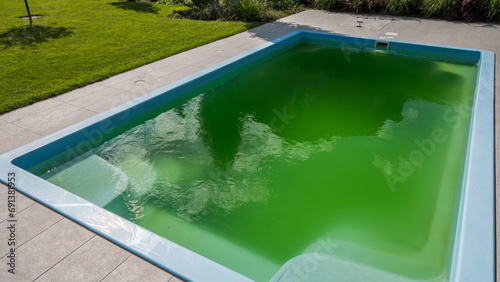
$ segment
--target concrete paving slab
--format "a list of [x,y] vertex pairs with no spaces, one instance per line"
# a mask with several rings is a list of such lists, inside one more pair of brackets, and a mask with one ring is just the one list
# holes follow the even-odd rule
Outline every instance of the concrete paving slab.
[[148,281],[155,282],[172,281],[173,276],[169,273],[151,264],[136,256],[131,255],[121,264],[112,272],[106,277],[101,282],[112,282],[131,281],[129,282],[138,281]]
[[[120,248],[118,248],[113,244],[99,236],[94,236],[93,238],[66,257],[38,278],[37,281],[100,281],[127,259],[130,255],[128,252]],[[140,281],[146,281],[141,279]]]
[[168,282],[183,282],[184,280],[179,279],[181,278],[176,277],[172,277]]
[[[18,214],[22,212],[26,209],[36,204],[39,205],[39,204],[30,198],[18,192],[16,193],[15,194],[15,206],[16,206],[14,214],[17,216]],[[9,213],[7,209],[8,204],[6,196],[9,194],[6,192],[8,191],[8,187],[0,182],[0,190],[2,191],[1,195],[5,196],[4,198],[0,198],[1,199],[5,199],[5,201],[0,201],[0,221],[4,221],[8,219],[9,217]]]
[[387,25],[383,27],[380,31],[384,33],[388,31],[391,32],[396,32],[398,33],[403,32],[407,32],[412,30],[421,23],[421,21],[416,19],[408,18],[390,18],[392,19]]
[[[33,204],[17,214],[14,219],[16,220],[15,225],[18,230],[23,230],[23,232],[17,232],[15,240],[18,248],[30,240],[43,232],[64,218],[64,217],[41,205]],[[0,257],[4,257],[8,252],[8,248],[7,244],[1,244],[2,248],[0,248]],[[7,242],[9,235],[7,232],[0,232],[0,242]],[[0,223],[0,230],[5,230],[12,223],[5,220]],[[38,215],[35,217],[31,216],[34,214]]]
[[81,88],[76,89],[61,95],[59,95],[53,98],[55,100],[67,103],[73,100],[85,97],[90,94],[99,90],[102,90],[104,87],[104,85],[98,82],[86,86]]
[[[153,75],[150,73],[145,73],[147,74],[143,74],[133,77],[132,77],[126,81],[123,82],[112,87],[122,90],[124,90],[124,93],[127,92],[133,92],[134,89],[141,86],[146,83],[151,81],[155,81],[157,79],[162,76],[159,76]],[[121,93],[117,95],[119,95],[124,94],[122,93]],[[108,97],[111,98],[113,97]]]
[[51,108],[62,104],[62,102],[52,98],[53,99],[48,99],[43,101],[43,103],[36,103],[25,107],[20,109],[18,109],[2,115],[0,115],[0,119],[11,123],[37,113],[41,111],[46,110]]
[[84,120],[95,115],[98,112],[85,109],[79,109],[60,117],[54,119],[49,123],[40,124],[37,128],[33,128],[32,131],[41,135],[46,136],[50,134],[65,128],[69,126]]
[[198,72],[205,69],[205,68],[197,66],[190,66],[188,67],[180,70],[180,71],[170,74],[168,77],[172,79],[177,80],[181,79]]
[[102,98],[107,98],[120,94],[124,92],[124,90],[114,87],[105,86],[101,86],[100,88],[96,90],[85,95],[82,95],[68,101],[66,102],[69,104],[83,108],[90,105],[97,103],[99,103]]
[[23,130],[23,131],[13,134],[1,140],[0,153],[1,154],[2,154],[9,151],[36,140],[44,136],[42,135],[29,130]]
[[217,56],[224,57],[227,59],[228,59],[248,51],[247,49],[237,48],[239,47],[231,48],[226,48],[222,46],[223,47],[217,47],[212,49],[211,48],[209,52],[213,54],[216,54]]
[[[212,54],[211,57],[201,60],[192,64],[195,66],[198,66],[203,68],[207,68],[222,62],[228,59],[228,57],[221,56]],[[209,54],[211,53],[207,53],[207,55]]]
[[63,103],[65,104],[58,105],[49,109],[38,112],[25,118],[14,121],[13,124],[20,127],[34,131],[39,127],[46,123],[50,123],[54,119],[67,116],[73,112],[79,110],[80,108],[76,106]]
[[1,131],[0,137],[0,141],[13,135],[19,133],[24,130],[26,129],[8,122],[0,120],[0,133]]
[[[16,254],[18,258],[18,269],[15,278],[19,281],[33,281],[62,260],[96,235],[67,219],[63,219],[42,233],[16,249]],[[6,271],[8,258],[4,256],[0,260],[0,281],[12,281],[9,273]]]
[[125,91],[122,93],[109,98],[102,99],[98,102],[100,103],[95,103],[86,107],[86,109],[91,110],[89,111],[100,113],[108,110],[117,106],[125,103],[138,97],[143,94],[150,92],[151,90],[147,89],[141,94],[142,93],[138,93],[136,94],[131,92]]
[[132,79],[132,78],[142,74],[144,74],[139,71],[131,70],[132,71],[128,71],[116,76],[114,76],[105,80],[101,81],[100,84],[107,86],[113,86],[121,83],[128,80]]
[[140,68],[140,71],[146,74],[152,75],[157,77],[161,77],[178,71],[189,66],[189,65],[182,62],[172,61],[164,61],[162,60],[160,64],[155,64],[155,63],[144,66]]

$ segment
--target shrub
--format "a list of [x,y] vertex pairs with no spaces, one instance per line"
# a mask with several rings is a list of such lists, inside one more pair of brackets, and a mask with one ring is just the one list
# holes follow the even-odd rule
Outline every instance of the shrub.
[[336,0],[312,0],[310,5],[315,8],[327,10],[333,10],[336,3]]
[[265,2],[261,0],[235,0],[229,3],[229,10],[231,15],[231,19],[245,21],[257,21],[261,20],[264,12],[265,12],[266,8]]
[[174,16],[179,15],[183,17],[194,19],[205,20],[215,20],[223,17],[224,12],[224,8],[225,7],[221,6],[220,0],[170,0],[173,1],[178,1],[183,5],[192,8],[187,10],[174,10]]
[[367,1],[363,0],[345,0],[345,1],[347,4],[349,10],[354,11],[357,13],[363,11],[366,3],[365,2]]
[[500,22],[500,0],[491,0],[489,10],[488,16],[487,16],[489,20],[499,20]]
[[382,6],[383,2],[383,0],[338,0],[338,6],[343,10],[347,10],[352,11],[357,13],[365,11],[370,11],[374,10],[375,11],[379,10]]
[[270,8],[281,11],[288,11],[296,9],[301,3],[298,2],[294,0],[268,0],[267,3],[268,4]]
[[[291,14],[286,11],[273,9],[266,9],[263,14],[262,16],[262,20],[265,22],[271,22],[287,16]],[[297,11],[303,11],[301,10],[297,8]]]
[[422,3],[422,7],[423,15],[427,17],[433,16],[437,16],[450,15],[456,12],[458,4],[458,0],[423,0]]
[[197,8],[193,8],[185,10],[174,10],[174,14],[170,17],[173,18],[182,17],[191,19],[208,21],[211,20],[224,19],[225,10],[221,6],[216,4],[217,5],[213,5],[203,8],[199,9]]
[[384,1],[382,0],[367,0],[366,2],[369,10],[372,10],[377,11],[381,10],[384,4]]
[[420,14],[426,17],[439,17],[449,20],[454,19],[472,21],[478,21],[487,19],[496,21],[500,20],[500,0],[148,0],[166,3],[181,2],[192,9],[174,12],[178,15],[194,19],[209,20],[224,19],[244,21],[271,21],[303,10],[307,7],[329,10],[339,10],[355,12],[378,12],[383,9],[392,14]]
[[150,1],[152,2],[156,2],[158,4],[171,4],[173,5],[178,4],[182,4],[185,2],[181,0],[152,0]]
[[200,11],[210,6],[217,5],[219,4],[219,0],[181,0],[181,3],[186,6],[191,8],[200,10]]
[[386,0],[386,10],[393,14],[410,13],[411,7],[413,6],[414,0]]
[[488,9],[489,1],[481,0],[463,0],[461,8],[462,16],[465,20],[470,21],[477,21],[486,19],[488,14]]

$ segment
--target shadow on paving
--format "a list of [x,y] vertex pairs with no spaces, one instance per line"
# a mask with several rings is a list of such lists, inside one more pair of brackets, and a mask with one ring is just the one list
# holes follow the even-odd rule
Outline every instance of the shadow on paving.
[[283,22],[276,21],[247,31],[251,34],[252,37],[256,37],[264,39],[270,41],[287,34],[293,31],[300,30],[320,31],[325,32],[331,32],[331,31],[319,28],[317,28],[307,25],[303,25],[291,23]]
[[27,47],[34,47],[41,43],[46,42],[50,39],[56,39],[71,35],[73,33],[70,29],[63,27],[55,27],[39,25],[25,25],[27,26],[15,27],[10,29],[4,32],[0,33],[0,46],[3,46],[4,49],[11,47],[21,46],[22,48]]
[[353,14],[354,18],[365,19],[380,20],[399,21],[411,21],[422,22],[422,19],[406,16],[386,15],[380,15],[360,14]]
[[[333,32],[337,33],[338,31],[330,29],[319,28],[308,25],[303,25],[294,23],[276,21],[246,31],[251,34],[252,37],[255,37],[270,41],[296,30],[307,30],[323,32]],[[347,14],[359,19],[365,19],[386,21],[395,22],[422,22],[422,20],[433,20],[431,19],[422,19],[411,17],[400,17],[389,15],[376,15],[354,14]],[[469,23],[446,21],[449,23],[469,25],[473,26],[496,29],[500,25],[488,23]],[[338,28],[340,25],[332,25],[332,28]],[[346,13],[337,13],[329,12],[332,14],[339,14],[343,15]]]
[[499,28],[499,24],[495,23],[487,22],[470,22],[454,20],[448,20],[436,18],[418,18],[410,16],[385,15],[380,15],[360,14],[351,14],[356,18],[362,19],[383,20],[398,21],[396,22],[403,21],[411,21],[422,22],[423,20],[428,21],[438,21],[455,24],[469,25],[469,26],[485,28],[491,28],[495,29]]

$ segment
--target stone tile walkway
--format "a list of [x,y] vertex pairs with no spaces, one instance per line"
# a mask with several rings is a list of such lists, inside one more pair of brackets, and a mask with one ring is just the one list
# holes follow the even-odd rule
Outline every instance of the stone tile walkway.
[[[310,10],[253,29],[121,74],[105,80],[0,116],[0,154],[21,146],[118,105],[124,103],[160,87],[251,49],[292,31],[302,29],[333,32],[343,34],[463,47],[485,49],[500,54],[500,25],[476,23],[471,24],[401,17],[345,14]],[[17,194],[17,218],[18,264],[15,281],[83,281],[182,281],[177,278],[26,197]],[[7,248],[7,189],[1,184],[0,192],[0,202],[0,281],[13,281],[12,276],[6,272]],[[499,93],[500,77],[497,73],[495,93]],[[357,21],[364,21],[361,28],[356,27]],[[496,121],[496,133],[500,129]],[[497,58],[496,69],[500,69]]]

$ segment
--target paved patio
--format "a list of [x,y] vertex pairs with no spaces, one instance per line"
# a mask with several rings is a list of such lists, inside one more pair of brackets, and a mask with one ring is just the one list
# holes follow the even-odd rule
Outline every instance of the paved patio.
[[[300,13],[168,58],[67,93],[0,116],[0,154],[16,148],[133,99],[158,88],[295,30],[302,29],[324,31],[345,34],[461,47],[485,49],[500,54],[500,25],[476,23],[472,24],[399,17],[332,13],[312,10]],[[14,277],[6,271],[8,247],[6,243],[8,238],[7,225],[7,188],[1,184],[0,194],[0,281],[66,281],[71,280],[82,281],[182,281],[177,278],[93,233],[75,223],[22,195],[17,194],[17,213],[18,227],[16,231],[17,251],[17,273]],[[495,93],[499,93],[500,77],[497,72]],[[363,28],[356,28],[357,20],[363,20]],[[499,103],[497,99],[495,107],[497,113]],[[500,69],[497,58],[496,69]],[[500,119],[500,114],[496,114],[496,119]],[[494,145],[498,147],[498,137]],[[499,123],[495,122],[497,131]]]

